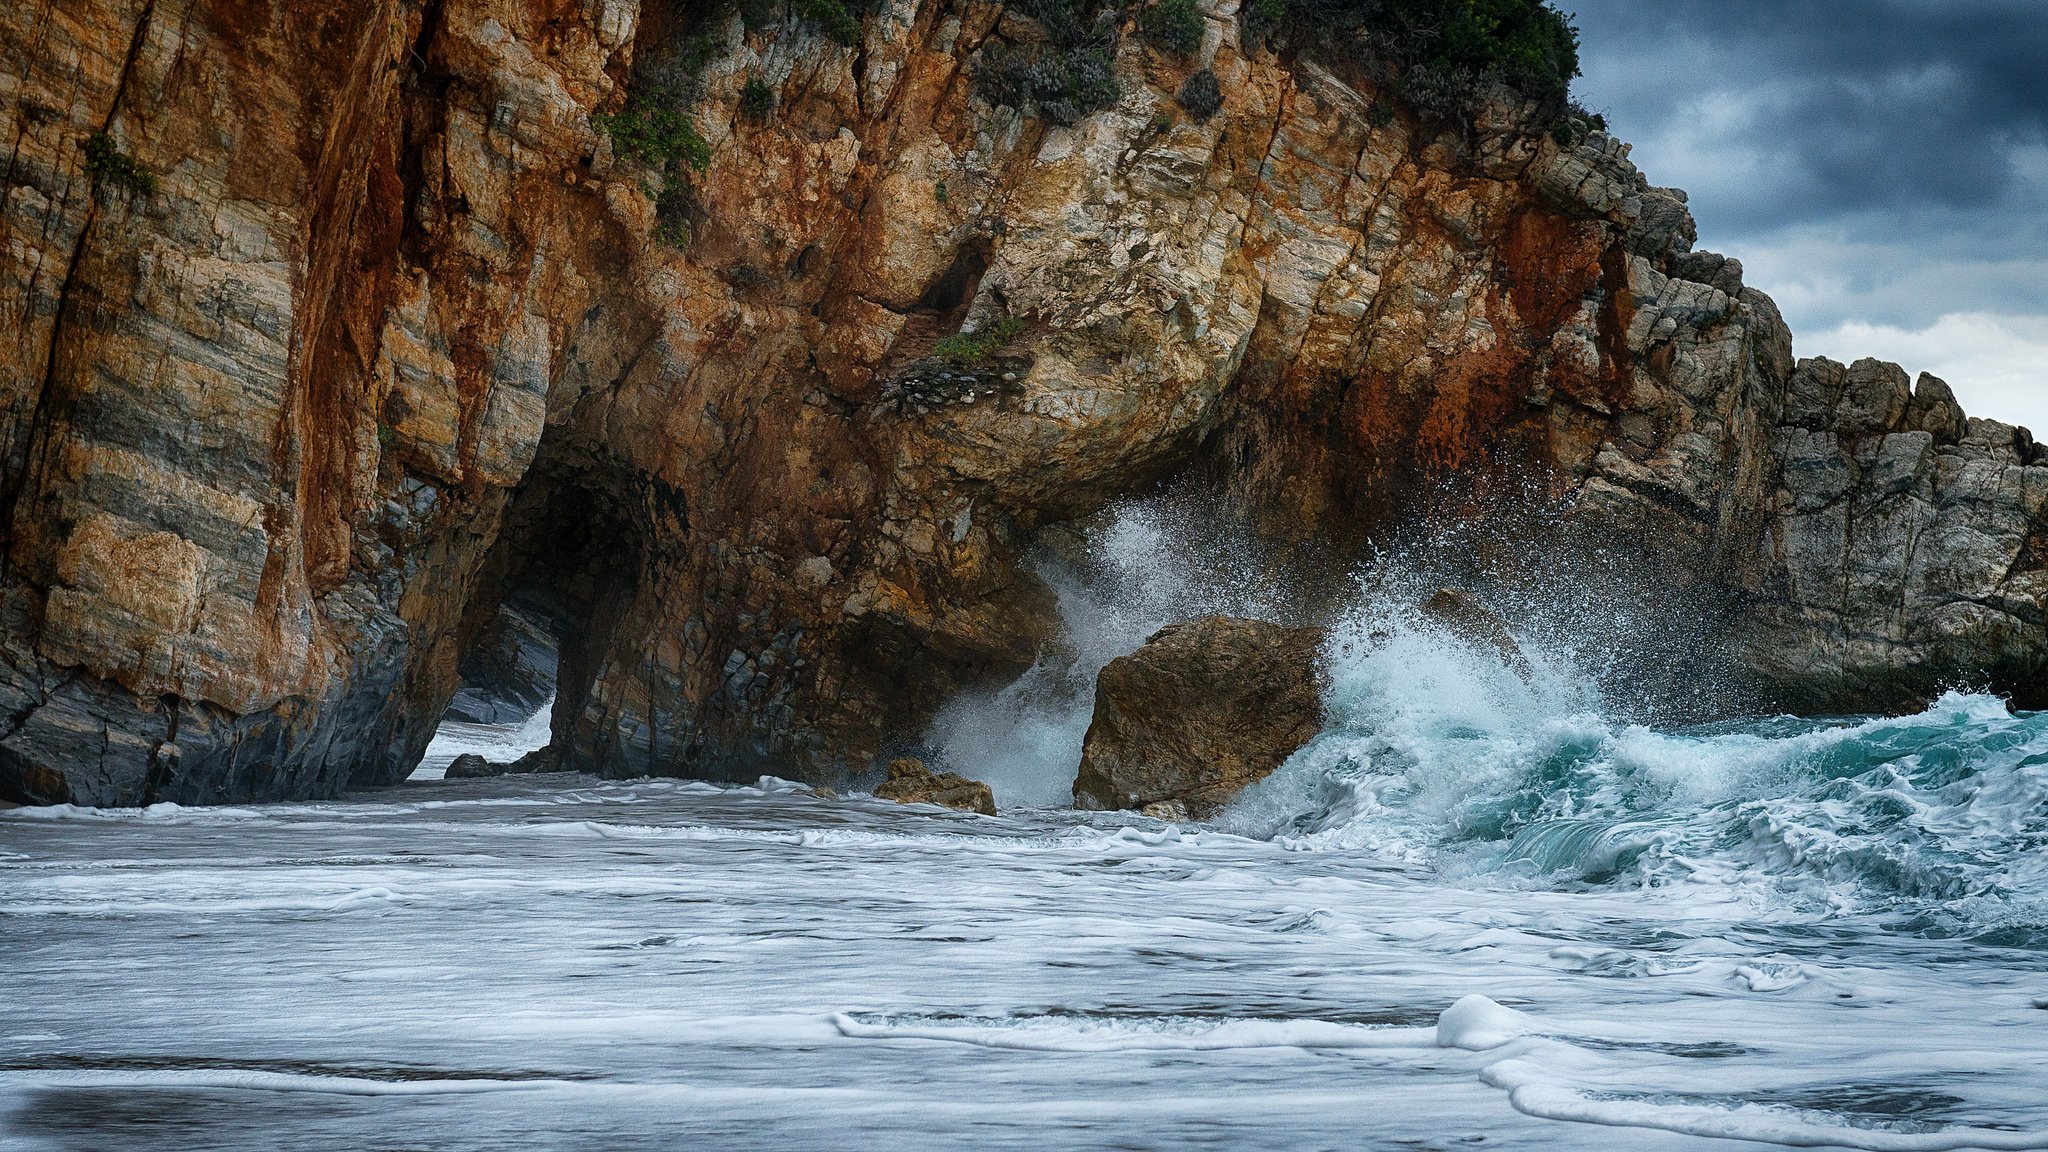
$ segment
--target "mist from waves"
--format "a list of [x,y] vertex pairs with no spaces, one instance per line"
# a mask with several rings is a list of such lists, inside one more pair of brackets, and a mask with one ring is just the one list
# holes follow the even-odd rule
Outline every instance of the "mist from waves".
[[1048,530],[1028,560],[1032,570],[1055,594],[1062,624],[1060,640],[1046,647],[1023,676],[1001,687],[963,693],[947,703],[928,728],[924,740],[944,765],[990,785],[1001,806],[1068,806],[1092,709],[1096,674],[1111,660],[1134,651],[1161,627],[1209,613],[1286,621],[1300,618],[1299,598],[1272,577],[1270,559],[1248,530],[1219,511],[1214,502],[1190,495],[1122,502],[1079,524]]

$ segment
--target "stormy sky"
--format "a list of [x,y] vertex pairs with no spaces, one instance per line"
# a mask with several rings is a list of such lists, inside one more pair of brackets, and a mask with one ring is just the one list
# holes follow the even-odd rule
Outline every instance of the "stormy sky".
[[1795,353],[1849,360],[1871,354],[1946,378],[1970,413],[2023,423],[2048,435],[2048,0],[1555,0],[1559,8],[1576,13],[1583,43],[1579,99],[1605,114],[1652,182],[1687,189],[1700,231],[1699,247],[1739,257],[1749,282],[1774,296],[1795,333]]

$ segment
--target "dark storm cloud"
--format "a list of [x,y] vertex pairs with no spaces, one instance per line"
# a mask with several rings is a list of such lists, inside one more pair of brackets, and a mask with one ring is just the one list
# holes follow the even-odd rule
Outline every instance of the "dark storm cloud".
[[2005,203],[2021,182],[2020,151],[2048,140],[2048,4],[2037,0],[1586,0],[1575,5],[1586,46],[1583,89],[1592,104],[1609,103],[1618,118],[1658,131],[1675,119],[1697,114],[1701,99],[1723,95],[1763,164],[1754,204],[1735,209],[1750,224],[1759,210],[1786,222],[1863,208],[1975,208]]

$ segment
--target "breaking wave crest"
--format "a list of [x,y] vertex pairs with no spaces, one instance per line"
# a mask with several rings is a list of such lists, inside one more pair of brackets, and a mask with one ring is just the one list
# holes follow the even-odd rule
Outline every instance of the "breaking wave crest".
[[1935,935],[2000,931],[2048,943],[2039,895],[2048,885],[2048,713],[2014,713],[1995,696],[1949,693],[1914,715],[1891,718],[1801,719],[1786,717],[1664,730],[1617,719],[1594,680],[1565,657],[1530,646],[1527,678],[1411,612],[1379,606],[1335,628],[1327,650],[1329,719],[1324,732],[1221,816],[1222,827],[1305,850],[1351,850],[1442,869],[1543,884],[1764,885],[1795,903],[1849,911],[1884,908],[1913,930]]

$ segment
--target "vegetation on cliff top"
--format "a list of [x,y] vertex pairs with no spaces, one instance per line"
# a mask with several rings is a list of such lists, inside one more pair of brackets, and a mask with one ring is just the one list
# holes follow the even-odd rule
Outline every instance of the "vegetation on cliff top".
[[983,95],[993,103],[1010,106],[1066,126],[1114,104],[1120,92],[1113,72],[1119,13],[1101,0],[1014,0],[1009,7],[1039,22],[1046,35],[1046,43],[1026,45],[998,44],[985,50],[974,77]]
[[1338,65],[1357,67],[1428,121],[1466,121],[1502,89],[1534,102],[1546,124],[1567,114],[1570,82],[1579,75],[1578,34],[1571,18],[1542,0],[1248,0],[1239,16],[1247,39],[1258,38]]
[[[1571,18],[1542,0],[1244,0],[1239,17],[1245,41],[1305,55],[1342,69],[1354,69],[1430,123],[1467,123],[1489,102],[1506,93],[1535,104],[1535,119],[1543,125],[1564,124],[1572,138],[1600,125],[1597,116],[1569,104],[1569,86],[1579,72],[1578,35]],[[986,50],[975,77],[987,99],[1066,125],[1116,102],[1118,94],[1113,67],[1118,29],[1131,10],[1103,0],[1014,0],[1009,9],[1035,19],[1045,31],[1044,43],[998,44]],[[1194,0],[1152,0],[1134,14],[1138,34],[1160,51],[1186,57],[1200,50],[1205,20]]]

